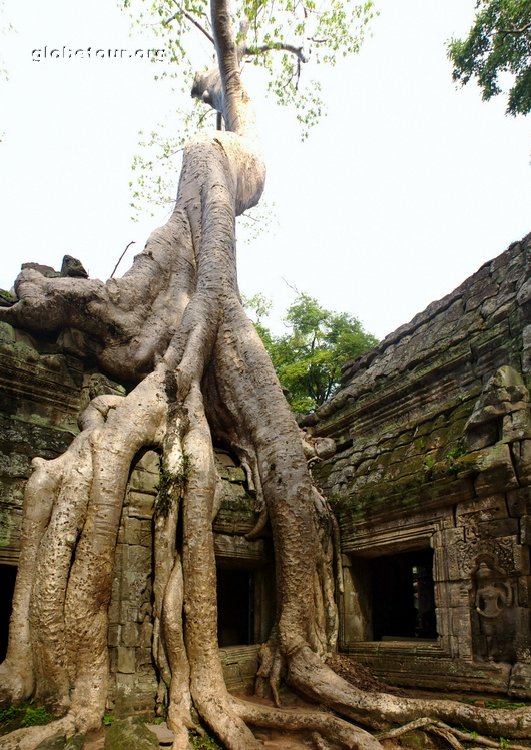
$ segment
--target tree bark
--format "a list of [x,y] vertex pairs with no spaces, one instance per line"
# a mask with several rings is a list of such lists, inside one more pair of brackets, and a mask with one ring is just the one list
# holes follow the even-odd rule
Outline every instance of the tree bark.
[[[241,305],[236,278],[235,217],[260,199],[265,176],[250,100],[240,81],[238,54],[225,0],[212,0],[212,22],[220,75],[196,78],[197,93],[222,112],[226,129],[186,146],[175,208],[167,224],[155,231],[125,277],[103,282],[70,278],[48,279],[33,271],[24,271],[15,283],[19,301],[11,308],[0,308],[0,318],[36,331],[54,331],[70,326],[85,332],[87,348],[106,373],[137,384],[125,398],[101,397],[93,401],[82,418],[82,431],[63,456],[48,463],[36,458],[25,496],[21,551],[7,658],[0,668],[0,697],[6,702],[19,702],[32,695],[54,707],[64,717],[48,726],[21,730],[0,741],[0,748],[34,749],[43,738],[59,731],[85,731],[100,725],[108,690],[107,626],[114,552],[131,461],[140,449],[151,446],[160,452],[163,471],[174,480],[165,498],[166,512],[157,512],[154,527],[154,655],[161,679],[159,693],[168,695],[168,720],[175,733],[174,750],[188,749],[193,706],[229,750],[250,750],[262,746],[248,727],[272,726],[313,733],[317,745],[376,750],[382,743],[352,721],[374,730],[428,715],[506,737],[528,737],[531,732],[529,711],[489,712],[446,701],[412,701],[383,694],[367,694],[346,683],[324,664],[324,657],[336,649],[337,615],[334,598],[335,523],[327,503],[312,486],[303,442],[271,363]],[[219,480],[213,458],[213,440],[224,443],[239,457],[271,523],[275,553],[278,612],[260,671],[260,684],[271,689],[277,708],[247,704],[232,697],[225,688],[218,651],[215,570],[212,521],[217,509]],[[290,711],[280,708],[280,680],[338,714]],[[174,541],[180,513],[184,529],[182,549]]]

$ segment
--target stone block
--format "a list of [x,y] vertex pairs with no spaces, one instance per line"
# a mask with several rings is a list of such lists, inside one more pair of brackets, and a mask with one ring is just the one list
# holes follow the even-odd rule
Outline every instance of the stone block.
[[144,519],[140,519],[139,542],[141,546],[149,548],[151,552],[152,542],[152,524],[151,519],[148,520]]
[[143,620],[142,609],[137,606],[133,606],[128,602],[125,610],[126,614],[126,618],[125,622],[142,622]]
[[464,608],[469,607],[470,603],[470,582],[468,581],[452,582],[448,584],[449,598],[449,603],[450,607],[455,608],[459,607]]
[[433,563],[433,576],[434,582],[447,582],[449,579],[448,560],[447,556],[440,547],[436,548]]
[[517,544],[514,544],[512,549],[513,555],[513,564],[514,570],[518,572],[521,575],[531,575],[531,561],[528,547]]
[[153,635],[153,626],[149,619],[140,624],[139,629],[139,645],[144,648],[151,648],[152,639]]
[[530,700],[531,696],[531,662],[522,662],[514,665],[511,671],[508,693],[510,697],[519,698],[526,700]]
[[510,517],[519,517],[527,513],[531,513],[531,494],[528,488],[523,488],[510,491],[507,494],[507,502],[508,512]]
[[129,488],[126,499],[126,505],[128,508],[128,516],[143,519],[151,519],[153,514],[154,500],[154,494],[146,491],[136,491]]
[[109,655],[109,669],[111,674],[115,674],[117,669],[117,647],[109,647],[108,651]]
[[151,450],[146,450],[137,461],[135,465],[135,471],[140,469],[158,476],[160,468],[160,458],[159,454]]
[[522,373],[531,373],[531,325],[527,325],[523,330],[522,337],[523,348],[522,355]]
[[464,541],[464,533],[462,528],[452,528],[448,529],[441,529],[441,536],[442,546],[447,547],[455,545],[457,543]]
[[472,646],[470,637],[468,636],[465,637],[461,635],[457,636],[458,648],[459,659],[471,660],[473,655],[472,652]]
[[450,595],[449,585],[445,582],[434,582],[434,597],[436,605],[441,609],[445,609],[449,607],[451,602]]
[[123,715],[122,711],[127,710],[130,706],[132,698],[136,690],[137,677],[133,674],[115,673],[115,693],[114,697],[116,704],[118,715]]
[[441,556],[445,558],[447,575],[447,580],[452,581],[458,581],[462,579],[466,576],[468,571],[465,569],[466,561],[466,557],[465,552],[468,546],[463,542],[447,547]]
[[124,674],[134,674],[136,670],[136,649],[119,646],[117,649],[117,672]]
[[124,533],[123,536],[123,543],[130,545],[139,545],[141,537],[141,523],[139,519],[125,516],[123,520]]
[[120,639],[120,645],[131,648],[137,647],[139,644],[139,629],[137,623],[133,622],[126,622],[121,626]]
[[517,591],[516,598],[517,602],[520,606],[529,608],[531,601],[531,577],[524,575],[517,578]]
[[153,660],[151,648],[136,648],[136,668],[137,672],[141,672],[146,670],[146,668],[152,669]]
[[227,467],[227,472],[229,481],[233,483],[245,483],[246,479],[245,473],[241,467]]
[[531,485],[531,440],[527,439],[512,444],[512,449],[515,463],[516,471],[520,485],[526,486]]
[[122,750],[152,750],[159,748],[159,742],[157,736],[152,732],[142,723],[129,716],[127,719],[115,721],[107,730],[105,741],[105,749],[118,748]]
[[108,633],[108,645],[111,647],[117,647],[120,642],[120,625],[116,623],[112,624],[109,624]]
[[470,621],[470,608],[468,607],[456,607],[451,609],[451,631],[453,635],[465,641],[470,641],[470,632],[471,628]]
[[450,621],[447,616],[447,608],[436,607],[436,615],[437,627],[438,635],[443,638],[448,636],[450,633]]
[[138,608],[132,608],[129,602],[125,597],[120,598],[118,603],[119,611],[117,620],[121,625],[129,621],[135,621],[137,617],[131,617],[131,613],[133,610],[136,615],[138,612]]
[[509,489],[514,489],[518,487],[518,482],[514,470],[511,454],[508,445],[499,443],[490,448],[479,452],[475,462],[475,468],[480,471],[479,475],[474,482],[474,487],[478,496],[491,495],[500,492],[505,492]]
[[531,427],[528,410],[528,404],[522,402],[520,410],[507,414],[503,419],[503,426],[502,431],[504,442],[516,442],[514,441],[529,439],[531,435]]
[[449,652],[452,658],[457,660],[460,656],[460,639],[456,636],[450,635],[448,639],[449,645]]
[[519,524],[517,519],[513,518],[506,518],[478,523],[477,528],[479,535],[482,539],[505,537],[514,537],[516,542],[519,535]]
[[140,545],[128,545],[124,550],[124,570],[132,570],[141,572],[147,575],[151,570],[151,551]]
[[120,622],[120,605],[118,600],[111,600],[109,607],[109,622],[117,624]]
[[531,515],[525,514],[520,519],[520,531],[519,540],[521,544],[531,545]]
[[461,503],[456,507],[456,512],[457,526],[466,525],[467,517],[473,517],[477,522],[486,521],[490,521],[494,519],[506,518],[508,514],[505,499],[504,493],[498,493],[494,495],[486,496]]
[[129,489],[138,492],[144,492],[148,494],[155,495],[157,491],[157,486],[159,479],[158,473],[156,474],[142,470],[136,470],[131,473],[129,481]]
[[216,557],[234,560],[238,559],[258,562],[262,562],[267,559],[266,550],[263,539],[249,540],[241,536],[233,536],[222,534],[215,534],[214,539],[214,546]]

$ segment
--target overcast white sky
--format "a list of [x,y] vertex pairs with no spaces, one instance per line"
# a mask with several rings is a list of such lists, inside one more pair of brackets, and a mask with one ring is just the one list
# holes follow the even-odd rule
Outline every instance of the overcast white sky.
[[[275,204],[276,220],[256,241],[238,243],[240,286],[246,295],[260,291],[274,300],[278,316],[294,296],[284,280],[319,299],[325,306],[354,313],[369,331],[382,338],[433,301],[445,295],[481,266],[531,230],[531,187],[529,169],[529,119],[505,117],[503,98],[484,104],[474,86],[455,89],[444,44],[451,35],[464,35],[473,17],[474,0],[378,0],[381,16],[373,23],[373,34],[357,57],[345,61],[325,77],[328,116],[303,145],[288,115],[257,98],[268,163],[267,201]],[[2,54],[11,79],[1,84],[0,125],[4,140],[0,145],[0,286],[10,288],[22,262],[38,261],[58,268],[65,252],[80,258],[91,275],[107,279],[126,244],[134,239],[139,253],[150,229],[164,221],[168,209],[134,224],[130,219],[128,182],[132,157],[137,149],[137,133],[164,118],[169,105],[165,92],[152,79],[154,67],[141,60],[32,60],[32,50],[46,47],[149,47],[150,39],[128,39],[128,19],[108,0],[56,0],[20,2],[4,0],[4,23],[10,21],[18,33],[2,36]]]

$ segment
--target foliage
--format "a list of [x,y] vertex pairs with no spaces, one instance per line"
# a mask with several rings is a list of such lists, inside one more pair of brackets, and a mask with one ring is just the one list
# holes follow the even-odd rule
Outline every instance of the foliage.
[[485,700],[485,707],[493,709],[504,709],[515,710],[526,707],[526,703],[519,702],[515,702],[502,698],[498,698],[492,699]]
[[37,706],[31,703],[27,703],[17,707],[11,706],[0,710],[0,735],[7,731],[11,731],[16,728],[35,726],[50,723],[55,717],[43,707]]
[[466,39],[451,39],[448,46],[448,55],[454,66],[453,79],[465,85],[471,78],[475,78],[482,91],[482,99],[487,100],[503,91],[499,79],[500,74],[509,73],[514,76],[514,80],[508,92],[508,101],[507,112],[513,115],[531,112],[531,3],[527,0],[477,0],[476,7],[477,13],[473,24]]
[[190,469],[190,460],[187,454],[183,452],[181,456],[179,467],[176,472],[169,471],[162,466],[159,473],[159,480],[156,487],[157,493],[155,508],[155,513],[160,516],[167,517],[171,509],[175,492],[176,490],[180,496],[186,486]]
[[[293,106],[304,139],[322,116],[324,108],[319,81],[302,75],[303,69],[323,65],[334,66],[337,59],[358,52],[372,18],[376,15],[372,0],[325,0],[321,3],[310,0],[242,0],[233,4],[233,24],[239,31],[238,39],[242,68],[247,68],[248,78],[265,87],[266,94],[282,106]],[[156,203],[165,203],[172,198],[179,153],[186,141],[201,128],[214,127],[212,110],[199,101],[193,107],[179,108],[180,94],[190,95],[195,72],[204,70],[204,64],[214,53],[208,0],[154,0],[150,4],[140,0],[122,0],[121,4],[130,13],[133,25],[156,35],[165,49],[164,62],[153,58],[155,78],[170,82],[174,113],[148,133],[140,133],[141,152],[134,157],[131,207],[138,213],[147,200]]]
[[436,462],[436,458],[432,455],[427,455],[423,463],[423,467],[424,475],[427,480],[431,480],[433,477],[433,472]]
[[193,750],[221,750],[221,747],[215,740],[208,732],[204,731],[202,735],[200,735],[195,732],[190,732],[189,734]]
[[345,312],[339,313],[323,308],[315,298],[303,293],[298,293],[296,299],[288,309],[284,319],[290,331],[277,337],[262,323],[262,318],[270,311],[270,304],[261,294],[244,299],[245,307],[254,313],[255,326],[272,360],[281,383],[286,390],[288,399],[295,411],[305,413],[312,411],[329,399],[340,387],[342,365],[376,345],[377,339],[365,331],[361,323],[353,316]]

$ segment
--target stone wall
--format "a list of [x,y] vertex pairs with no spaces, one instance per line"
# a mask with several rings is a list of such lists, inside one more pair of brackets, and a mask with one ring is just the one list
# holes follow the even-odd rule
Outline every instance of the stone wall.
[[[342,646],[395,682],[435,687],[447,684],[451,672],[454,686],[531,695],[529,595],[530,590],[531,442],[529,391],[531,376],[531,319],[530,240],[529,236],[483,267],[449,295],[430,306],[344,370],[344,389],[307,422],[314,435],[334,437],[339,449],[335,456],[314,469],[317,477],[332,502],[339,519],[346,572],[346,593],[343,601]],[[382,582],[375,581],[375,571],[385,569],[385,560],[399,563],[406,555],[431,554],[437,632],[430,640],[416,637],[375,640],[379,590],[386,591]]]
[[20,521],[24,486],[31,470],[31,459],[37,456],[49,459],[61,454],[67,447],[77,432],[77,416],[81,408],[84,388],[84,374],[81,362],[60,350],[53,342],[46,340],[38,341],[29,335],[0,322],[0,564],[15,565],[18,558]]
[[[91,398],[106,393],[125,394],[124,388],[85,366],[68,342],[75,341],[75,332],[56,341],[45,337],[33,337],[4,323],[0,323],[0,578],[2,585],[0,604],[0,637],[5,645],[15,569],[18,561],[24,487],[31,470],[31,461],[35,456],[52,459],[64,452],[78,431],[77,418]],[[158,476],[159,456],[151,450],[139,455],[133,467],[124,503],[116,553],[112,597],[109,613],[109,651],[114,684],[109,705],[119,713],[153,710],[157,688],[157,678],[151,652],[153,629],[152,604],[152,521]],[[262,571],[271,563],[271,553],[263,539],[248,543],[242,536],[254,526],[253,500],[246,494],[244,473],[225,452],[217,454],[218,471],[224,480],[224,498],[215,526],[216,556],[220,564],[252,571],[256,579],[254,609],[256,621],[250,639],[255,643],[264,638],[271,619],[273,602]],[[256,646],[251,645],[222,648],[221,653],[227,683],[232,689],[245,690],[253,683],[256,666]]]
[[[396,684],[446,688],[451,674],[453,687],[531,696],[531,657],[529,599],[531,588],[530,546],[531,536],[529,387],[531,374],[530,245],[528,238],[483,267],[453,292],[432,305],[345,369],[345,388],[306,422],[316,436],[332,436],[339,446],[336,455],[313,469],[336,511],[342,535],[345,593],[341,599],[341,646]],[[64,451],[77,431],[77,416],[92,396],[124,390],[85,366],[76,354],[75,335],[63,337],[61,344],[43,337],[37,339],[0,323],[0,570],[11,570],[17,563],[23,489],[35,455],[50,459]],[[119,712],[152,709],[158,682],[152,662],[152,516],[158,478],[158,455],[149,450],[136,457],[124,506],[116,554],[114,586],[110,611],[109,645],[114,678],[113,707]],[[252,499],[246,494],[244,473],[226,452],[217,453],[218,469],[225,482],[223,504],[214,524],[216,556],[223,573],[244,572],[252,583],[250,606],[254,613],[245,646],[241,642],[220,649],[228,687],[239,690],[252,684],[256,666],[256,645],[266,638],[275,611],[272,550],[268,539],[244,540],[256,520]],[[431,572],[434,622],[424,630],[415,627],[406,638],[397,633],[408,609],[395,602],[394,632],[377,634],[383,595],[392,595],[393,581],[380,580],[408,567]],[[414,581],[418,601],[424,582],[419,575]]]

